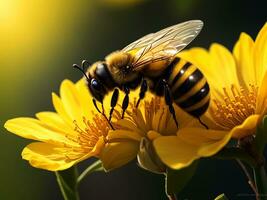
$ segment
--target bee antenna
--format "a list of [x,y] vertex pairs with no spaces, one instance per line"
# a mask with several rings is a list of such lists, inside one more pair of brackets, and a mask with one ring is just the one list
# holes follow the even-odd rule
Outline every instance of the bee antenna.
[[90,66],[92,65],[92,64],[86,60],[84,60],[82,61],[82,65],[83,71],[85,68],[86,63],[89,67]]
[[88,81],[90,80],[86,73],[85,72],[84,65],[82,62],[82,67],[78,66],[80,65],[74,64],[73,63],[73,67],[79,70],[80,71],[81,71]]

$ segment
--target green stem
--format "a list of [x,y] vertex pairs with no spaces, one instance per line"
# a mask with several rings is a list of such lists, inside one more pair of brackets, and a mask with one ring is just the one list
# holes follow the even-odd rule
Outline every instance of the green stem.
[[102,165],[102,164],[101,160],[98,160],[92,164],[85,170],[81,173],[77,179],[77,184],[80,184],[82,180],[90,174],[97,171],[103,171],[104,169]]
[[254,180],[251,176],[246,166],[244,165],[246,164],[241,163],[243,162],[238,159],[236,159],[237,162],[240,166],[243,171],[247,177],[248,179],[248,183],[253,191],[254,191],[255,194],[257,194],[257,190],[255,185]]
[[76,166],[75,166],[63,171],[59,171],[55,172],[58,184],[60,188],[64,200],[79,200],[79,197],[77,189],[77,178],[78,174]]
[[262,166],[254,167],[253,169],[254,173],[254,177],[256,185],[257,191],[257,199],[262,200],[267,200],[267,179],[265,170],[264,165],[260,165]]

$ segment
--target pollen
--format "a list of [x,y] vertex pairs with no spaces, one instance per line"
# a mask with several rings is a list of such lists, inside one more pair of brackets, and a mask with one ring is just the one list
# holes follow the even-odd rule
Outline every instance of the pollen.
[[[76,119],[73,121],[74,127],[74,131],[78,134],[74,135],[66,135],[67,138],[77,144],[77,146],[75,147],[71,147],[72,151],[78,153],[86,153],[90,151],[94,148],[98,141],[101,136],[105,139],[110,129],[110,127],[106,119],[101,115],[99,115],[95,114],[93,120],[89,121],[86,117],[83,117],[82,123],[79,125]],[[76,156],[71,155],[67,153],[66,156],[70,159],[75,159]]]
[[249,85],[249,87],[247,90],[241,87],[237,88],[235,85],[231,85],[230,89],[224,88],[223,89],[223,101],[215,100],[214,98],[213,102],[215,103],[215,107],[211,107],[211,114],[215,122],[219,125],[226,129],[231,129],[236,126],[242,124],[245,119],[251,115],[255,114],[256,106],[256,100],[258,91],[258,87],[257,87],[253,85]]

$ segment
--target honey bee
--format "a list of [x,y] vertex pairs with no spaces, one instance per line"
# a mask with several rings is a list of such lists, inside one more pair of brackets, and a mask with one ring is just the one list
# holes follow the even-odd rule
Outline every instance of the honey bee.
[[[130,44],[121,50],[112,53],[106,56],[104,61],[99,61],[89,66],[88,70],[85,72],[85,65],[87,61],[82,61],[82,68],[76,64],[72,65],[81,71],[85,76],[89,90],[94,98],[92,99],[97,110],[105,116],[107,120],[111,120],[113,110],[116,105],[118,100],[119,90],[124,91],[125,95],[122,105],[122,119],[129,103],[129,94],[131,90],[140,86],[139,98],[137,102],[136,107],[145,96],[146,91],[149,90],[156,95],[165,97],[165,101],[176,124],[178,126],[173,106],[173,102],[185,111],[195,117],[198,118],[205,112],[209,104],[209,86],[206,79],[197,67],[189,62],[180,58],[176,55],[189,44],[199,33],[203,26],[203,22],[199,20],[192,20],[171,26],[157,32],[149,34],[141,38]],[[113,91],[111,102],[111,111],[108,119],[97,106],[96,101],[101,102],[103,107],[103,100],[109,91]]]

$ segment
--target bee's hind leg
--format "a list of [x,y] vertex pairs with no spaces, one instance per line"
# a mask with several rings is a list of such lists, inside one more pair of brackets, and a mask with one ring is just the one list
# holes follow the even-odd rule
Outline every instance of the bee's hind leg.
[[109,123],[111,121],[112,115],[112,114],[117,103],[119,94],[119,90],[116,88],[115,88],[112,95],[111,102],[110,101],[111,105],[111,109],[109,115]]
[[125,88],[124,86],[125,96],[123,100],[122,107],[122,114],[121,119],[125,118],[124,117],[125,112],[129,104],[129,97],[130,89],[126,86]]
[[145,95],[146,92],[148,88],[147,83],[148,82],[144,79],[143,78],[141,85],[140,91],[139,94],[139,98],[137,102],[136,107],[137,108],[141,100],[144,99]]
[[166,81],[164,80],[163,79],[164,89],[164,93],[166,105],[168,105],[170,113],[172,114],[174,120],[177,127],[178,129],[178,124],[174,108],[172,104],[173,103],[173,99],[171,94],[170,89]]

